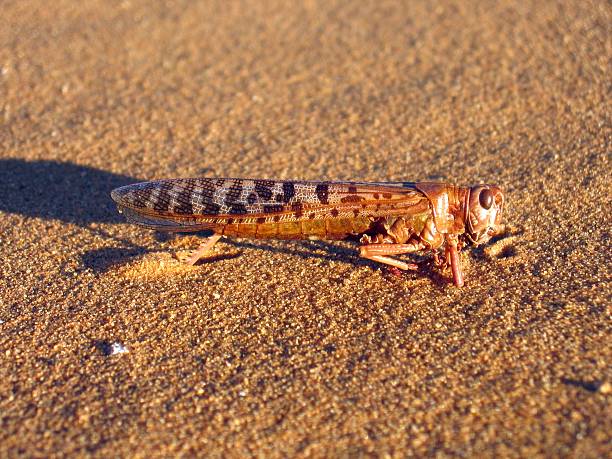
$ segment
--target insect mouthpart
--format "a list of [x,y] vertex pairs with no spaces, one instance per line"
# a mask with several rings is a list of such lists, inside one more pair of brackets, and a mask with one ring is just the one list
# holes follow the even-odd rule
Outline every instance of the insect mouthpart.
[[477,233],[472,233],[468,231],[464,234],[465,241],[471,245],[476,246],[482,244],[486,242],[490,239],[491,235],[489,230]]

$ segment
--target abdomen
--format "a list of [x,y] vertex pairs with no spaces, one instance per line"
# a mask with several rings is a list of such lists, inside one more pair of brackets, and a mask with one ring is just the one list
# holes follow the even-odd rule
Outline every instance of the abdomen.
[[218,226],[212,229],[218,233],[229,236],[237,237],[271,239],[320,239],[337,240],[344,239],[350,236],[364,233],[371,229],[374,218],[364,217],[360,218],[318,219],[296,221],[253,223],[235,223]]

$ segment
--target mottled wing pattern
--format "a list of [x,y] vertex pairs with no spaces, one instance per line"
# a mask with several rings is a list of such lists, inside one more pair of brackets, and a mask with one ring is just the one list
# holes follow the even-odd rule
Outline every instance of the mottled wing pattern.
[[232,178],[189,178],[163,180],[139,183],[114,190],[111,195],[129,220],[140,225],[158,229],[181,231],[210,228],[218,225],[279,222],[294,222],[306,220],[387,216],[409,214],[414,211],[422,212],[428,208],[428,202],[425,196],[417,190],[412,182],[334,182],[259,180]]

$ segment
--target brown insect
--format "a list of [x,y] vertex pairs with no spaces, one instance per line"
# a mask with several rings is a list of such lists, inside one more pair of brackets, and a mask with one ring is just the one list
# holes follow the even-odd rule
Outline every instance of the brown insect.
[[[344,239],[352,236],[360,238],[359,256],[405,270],[417,269],[417,265],[394,259],[391,255],[432,251],[436,265],[442,268],[451,267],[455,286],[464,284],[458,253],[466,244],[477,245],[486,242],[500,229],[504,197],[499,187],[492,185],[461,187],[445,183],[425,182],[340,182],[260,180],[229,178],[189,178],[160,180],[134,184],[113,190],[111,196],[130,222],[156,230],[178,232],[209,230],[214,232],[186,262],[194,265],[223,236],[286,239]],[[444,246],[444,254],[441,258],[438,250]]]

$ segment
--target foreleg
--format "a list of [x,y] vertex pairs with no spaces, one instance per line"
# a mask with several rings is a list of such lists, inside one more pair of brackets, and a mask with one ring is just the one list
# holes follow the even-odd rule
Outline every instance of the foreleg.
[[460,287],[464,286],[464,281],[460,263],[457,237],[446,234],[446,246],[445,250],[447,259],[450,263],[451,267],[455,286]]

